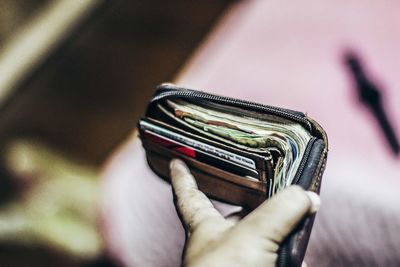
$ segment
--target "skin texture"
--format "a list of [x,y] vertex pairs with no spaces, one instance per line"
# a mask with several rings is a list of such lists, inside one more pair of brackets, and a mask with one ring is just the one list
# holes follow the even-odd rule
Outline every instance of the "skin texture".
[[176,202],[176,207],[187,233],[188,238],[183,258],[183,266],[195,267],[200,266],[255,266],[275,266],[279,245],[301,220],[305,216],[318,210],[320,203],[318,195],[312,192],[307,192],[297,186],[291,186],[264,203],[240,221],[226,220],[214,207],[210,201],[202,192],[198,190],[197,185],[187,166],[181,161],[176,159],[171,162],[171,179]]

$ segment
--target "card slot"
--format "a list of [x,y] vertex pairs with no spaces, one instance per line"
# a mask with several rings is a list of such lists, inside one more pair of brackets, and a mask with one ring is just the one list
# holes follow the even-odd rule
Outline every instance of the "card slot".
[[267,194],[265,190],[265,184],[259,181],[252,180],[229,173],[191,158],[187,157],[166,149],[147,140],[143,140],[143,145],[147,151],[147,160],[152,170],[158,175],[168,182],[170,181],[170,175],[169,164],[172,158],[180,158],[184,160],[189,167],[198,184],[199,189],[208,196],[214,199],[221,200],[228,203],[239,205],[251,210],[255,208],[260,204],[267,199]]
[[257,170],[263,170],[266,176],[262,176],[261,179],[264,180],[268,178],[272,178],[274,176],[273,171],[273,161],[272,157],[268,156],[260,155],[250,152],[238,149],[237,148],[228,146],[222,143],[217,142],[181,129],[162,121],[153,118],[141,119],[148,122],[149,122],[166,129],[177,133],[182,135],[215,147],[249,158],[255,161]]
[[168,149],[153,142],[142,138],[142,142],[145,149],[157,153],[166,157],[173,158],[182,158],[194,167],[205,172],[209,173],[213,175],[217,174],[219,180],[225,180],[229,182],[237,184],[263,192],[266,192],[267,187],[265,182],[258,180],[254,178],[249,178],[244,176],[240,176],[226,171],[205,163],[199,161],[195,159],[182,154],[173,150]]

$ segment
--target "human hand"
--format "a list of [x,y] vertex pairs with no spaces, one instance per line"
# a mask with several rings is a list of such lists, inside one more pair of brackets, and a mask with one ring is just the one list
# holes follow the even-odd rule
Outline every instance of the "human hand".
[[180,160],[175,159],[170,163],[172,185],[176,199],[176,206],[187,233],[188,238],[183,259],[183,266],[195,267],[200,266],[253,266],[275,266],[279,246],[306,214],[316,212],[320,204],[319,196],[315,193],[303,190],[298,186],[290,186],[272,198],[262,204],[239,222],[226,219],[215,209],[211,202],[197,187],[196,181],[185,164]]

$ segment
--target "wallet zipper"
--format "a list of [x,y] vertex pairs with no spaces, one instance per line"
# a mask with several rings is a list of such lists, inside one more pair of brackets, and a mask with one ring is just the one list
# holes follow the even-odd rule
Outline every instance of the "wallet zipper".
[[[150,104],[168,97],[175,97],[206,100],[223,104],[233,104],[234,106],[250,108],[251,109],[266,112],[270,114],[276,115],[301,123],[308,130],[312,133],[312,128],[311,124],[302,113],[288,110],[283,108],[275,107],[261,104],[254,102],[227,97],[223,96],[215,95],[200,91],[189,89],[176,87],[174,84],[162,84],[158,89],[155,95],[150,102]],[[313,136],[308,143],[301,162],[292,183],[297,183],[305,167],[313,145],[317,138]]]
[[316,137],[312,137],[309,141],[307,145],[302,159],[299,166],[296,174],[293,179],[292,184],[297,184],[297,183],[299,180],[306,165],[314,143],[317,139]]
[[302,113],[288,110],[283,108],[260,104],[259,103],[243,100],[222,96],[210,94],[205,92],[188,89],[179,88],[171,84],[162,84],[157,91],[155,96],[152,98],[151,103],[162,99],[168,97],[176,97],[194,99],[199,99],[213,101],[218,103],[227,104],[231,104],[235,106],[249,108],[255,110],[266,112],[270,114],[277,115],[282,117],[288,119],[301,123],[308,130],[312,133],[312,128],[311,124]]
[[289,253],[288,248],[287,246],[283,246],[279,252],[278,254],[279,256],[277,260],[277,262],[276,266],[279,267],[286,267],[287,265],[287,256]]

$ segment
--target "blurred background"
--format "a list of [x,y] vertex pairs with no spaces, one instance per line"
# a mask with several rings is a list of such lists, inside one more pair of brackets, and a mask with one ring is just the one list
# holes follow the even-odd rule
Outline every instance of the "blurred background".
[[320,123],[328,133],[330,150],[321,193],[322,207],[317,215],[306,257],[309,266],[400,266],[398,229],[400,229],[399,188],[400,79],[397,72],[400,67],[400,35],[399,2],[394,0],[348,0],[339,2],[326,0],[241,0],[166,1],[104,0],[0,0],[0,266],[179,266],[184,242],[184,233],[171,200],[171,189],[149,170],[141,147],[132,133],[156,85],[166,81],[174,81],[185,87],[205,89],[210,92],[303,111]]
[[0,193],[0,266],[118,266],[106,257],[97,215],[98,183],[97,178],[99,168],[111,151],[127,137],[134,127],[156,85],[172,79],[182,65],[222,13],[232,1],[224,0],[190,1],[62,0],[0,0],[0,140],[1,144]]

